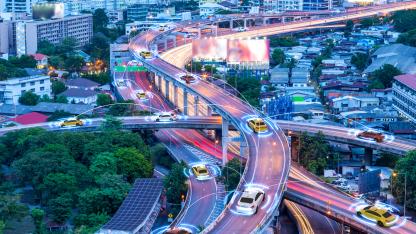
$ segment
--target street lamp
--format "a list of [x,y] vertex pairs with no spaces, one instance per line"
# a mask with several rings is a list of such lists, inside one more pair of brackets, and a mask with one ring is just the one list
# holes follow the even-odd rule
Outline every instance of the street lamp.
[[393,172],[392,176],[394,177],[398,177],[396,176],[403,174],[405,175],[405,185],[404,200],[404,217],[406,217],[406,207],[407,191],[407,172],[401,173]]

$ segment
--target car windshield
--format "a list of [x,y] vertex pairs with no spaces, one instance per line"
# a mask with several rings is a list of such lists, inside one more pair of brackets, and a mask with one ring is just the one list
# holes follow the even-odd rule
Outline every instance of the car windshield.
[[253,199],[252,198],[242,197],[240,200],[240,202],[245,203],[252,203],[253,201]]
[[171,115],[163,114],[165,115],[161,115],[161,117],[169,118],[170,116]]
[[384,218],[388,218],[392,216],[393,215],[388,212],[385,212],[383,215]]
[[205,169],[199,169],[199,172],[202,173],[207,173],[207,170]]

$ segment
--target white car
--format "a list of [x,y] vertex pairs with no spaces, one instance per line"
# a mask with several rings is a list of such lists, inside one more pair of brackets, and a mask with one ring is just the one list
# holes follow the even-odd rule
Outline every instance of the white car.
[[175,121],[176,119],[176,114],[172,112],[163,112],[159,114],[158,114],[155,119],[156,122],[164,122]]
[[234,30],[238,32],[243,32],[247,31],[247,29],[243,27],[239,27]]
[[252,215],[257,213],[258,208],[264,199],[265,197],[265,192],[262,190],[258,188],[246,188],[239,200],[237,206],[237,210],[240,214],[241,213],[249,215]]

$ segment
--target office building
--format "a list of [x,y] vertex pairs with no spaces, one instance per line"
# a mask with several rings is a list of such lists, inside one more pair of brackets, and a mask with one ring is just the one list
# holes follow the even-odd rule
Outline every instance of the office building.
[[60,43],[63,39],[68,37],[75,38],[79,47],[83,46],[91,42],[93,31],[93,20],[91,14],[84,14],[86,15],[70,16],[59,19],[39,21],[25,21],[17,22],[16,27],[16,55],[29,54],[33,54],[37,52],[39,42],[44,40],[56,44]]
[[50,97],[51,93],[51,86],[50,77],[45,75],[36,75],[34,76],[30,76],[17,78],[13,78],[2,81],[0,81],[0,103],[9,104],[18,104],[18,100],[24,92],[30,91],[40,96],[48,95],[46,96]]
[[416,123],[416,102],[415,98],[416,94],[416,75],[412,74],[406,74],[400,75],[394,78],[392,90],[393,90],[393,107],[398,111],[400,115],[408,119],[414,123]]

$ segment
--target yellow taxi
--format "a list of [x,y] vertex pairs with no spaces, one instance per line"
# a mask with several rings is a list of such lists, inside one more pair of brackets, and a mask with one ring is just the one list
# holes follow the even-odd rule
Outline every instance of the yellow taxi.
[[139,90],[136,94],[137,98],[140,99],[146,99],[146,94],[143,90]]
[[269,129],[268,128],[263,119],[259,118],[255,118],[248,120],[248,126],[256,133],[260,133],[265,132]]
[[387,227],[393,225],[397,217],[386,210],[375,206],[366,206],[366,207],[357,211],[357,216],[366,218],[375,222],[380,226],[383,227]]
[[148,51],[141,51],[140,54],[140,56],[144,58],[144,59],[148,59],[152,58],[152,53]]
[[192,167],[192,171],[194,175],[195,175],[198,180],[208,179],[209,177],[208,169],[207,169],[206,165],[202,164],[200,164]]
[[84,124],[82,120],[76,119],[67,119],[62,122],[61,122],[60,126],[62,127],[77,126],[83,126],[83,124]]

